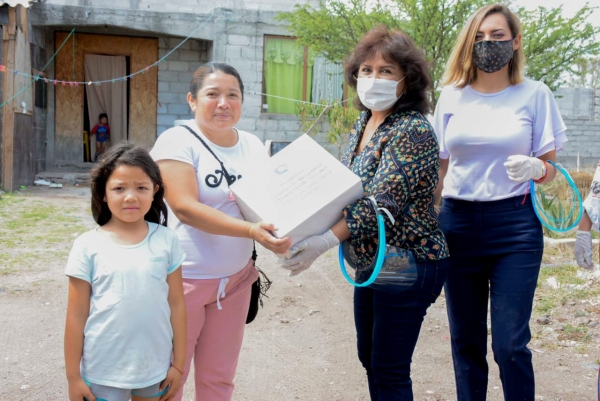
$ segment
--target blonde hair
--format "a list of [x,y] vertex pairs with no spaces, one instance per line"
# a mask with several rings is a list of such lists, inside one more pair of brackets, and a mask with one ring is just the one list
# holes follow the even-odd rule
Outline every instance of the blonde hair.
[[[485,6],[477,10],[469,19],[458,36],[452,52],[448,60],[442,82],[442,86],[450,85],[454,85],[460,88],[472,83],[477,78],[477,68],[472,61],[473,49],[475,42],[477,33],[483,20],[488,16],[492,14],[499,13],[505,17],[514,40],[521,32],[521,24],[519,19],[506,5],[496,4]],[[523,81],[522,72],[525,66],[525,60],[522,45],[514,51],[513,56],[509,64],[509,76],[511,84],[515,85]]]

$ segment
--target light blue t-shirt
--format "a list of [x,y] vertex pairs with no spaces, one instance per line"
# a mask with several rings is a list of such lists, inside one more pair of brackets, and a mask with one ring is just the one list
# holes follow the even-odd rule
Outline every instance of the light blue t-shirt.
[[76,239],[70,254],[65,274],[88,282],[91,286],[90,312],[84,331],[84,345],[81,363],[81,372],[83,379],[96,384],[120,388],[134,389],[147,387],[163,380],[170,366],[173,333],[170,321],[170,308],[168,302],[168,292],[167,275],[175,271],[183,262],[185,255],[174,232],[166,227],[148,222],[149,233],[140,244],[128,246],[116,244],[97,229],[86,232]]

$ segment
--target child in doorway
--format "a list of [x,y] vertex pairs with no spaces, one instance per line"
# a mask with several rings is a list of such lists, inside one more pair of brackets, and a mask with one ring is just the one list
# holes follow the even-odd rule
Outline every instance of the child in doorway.
[[596,231],[600,229],[600,163],[599,163],[593,178],[589,194],[584,202],[584,212],[579,224],[576,236],[575,254],[578,265],[582,268],[590,270],[594,270],[594,264],[592,254],[592,240],[591,231],[593,227]]
[[95,125],[91,131],[91,135],[96,135],[96,148],[95,161],[97,161],[99,156],[103,155],[106,150],[106,143],[110,138],[110,128],[108,124],[108,118],[106,113],[101,113],[99,116],[99,123]]
[[186,355],[186,315],[180,266],[186,257],[175,233],[166,227],[167,208],[163,198],[165,189],[158,167],[146,150],[128,143],[124,143],[111,148],[91,175],[92,214],[99,227],[81,235],[75,241],[67,263],[66,274],[69,278],[69,287],[65,334],[65,361],[70,401],[113,401],[170,400],[180,388]]

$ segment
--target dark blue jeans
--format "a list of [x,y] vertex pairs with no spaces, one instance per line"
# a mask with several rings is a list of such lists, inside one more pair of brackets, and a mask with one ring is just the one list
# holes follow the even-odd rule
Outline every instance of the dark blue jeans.
[[391,287],[382,286],[356,287],[354,295],[354,312],[357,335],[358,356],[367,373],[370,396],[373,401],[413,401],[412,384],[410,376],[410,366],[413,353],[427,308],[436,300],[440,293],[444,283],[449,264],[448,259],[438,261],[417,262],[418,280],[409,288],[400,292]]
[[450,253],[450,267],[445,287],[458,401],[481,401],[486,399],[488,379],[488,366],[486,358],[488,333],[487,328],[488,297],[490,302],[492,347],[494,358],[499,367],[505,401],[533,401],[535,396],[534,374],[531,353],[527,346],[531,338],[529,323],[534,295],[543,252],[543,237],[541,224],[536,217],[529,197],[519,197],[489,202],[472,202],[444,199],[440,217],[440,225],[448,242]]

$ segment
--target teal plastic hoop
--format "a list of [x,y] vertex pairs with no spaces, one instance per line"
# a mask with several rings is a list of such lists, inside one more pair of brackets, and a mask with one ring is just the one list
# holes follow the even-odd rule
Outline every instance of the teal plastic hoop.
[[349,283],[356,287],[365,287],[373,283],[378,277],[385,260],[386,244],[385,225],[383,217],[377,209],[378,237],[378,245],[376,253],[376,262],[371,275],[368,280],[363,283],[358,283],[351,278],[346,269],[342,244],[340,244],[338,253],[340,266],[344,276]]
[[570,226],[563,228],[554,227],[548,224],[541,216],[558,223],[562,223],[571,217],[575,211],[576,207],[573,207],[569,215],[565,218],[561,220],[553,218],[546,213],[537,200],[535,193],[535,184],[533,180],[530,180],[530,192],[535,213],[542,224],[544,226],[550,230],[556,232],[566,232],[571,230],[577,226],[583,215],[583,204],[580,192],[568,172],[561,166],[549,160],[546,161],[554,166],[557,172],[562,173],[571,187],[573,193],[575,193],[579,207],[578,215],[574,222]]

